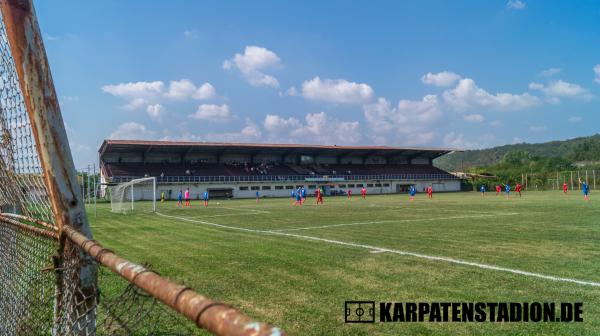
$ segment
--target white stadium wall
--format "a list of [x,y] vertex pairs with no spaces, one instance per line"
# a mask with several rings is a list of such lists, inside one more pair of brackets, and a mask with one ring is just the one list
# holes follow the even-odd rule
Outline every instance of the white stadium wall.
[[[361,185],[365,186],[368,194],[382,194],[401,193],[406,191],[410,185],[414,185],[418,193],[422,193],[427,186],[432,185],[434,192],[449,192],[460,191],[460,180],[405,180],[399,181],[350,181],[330,183],[326,184],[313,182],[301,181],[275,182],[205,183],[158,183],[156,194],[158,198],[164,190],[167,200],[170,192],[170,200],[176,199],[179,190],[185,191],[189,187],[191,199],[200,199],[205,190],[213,191],[231,189],[233,198],[254,198],[258,190],[261,197],[290,197],[290,192],[301,186],[305,187],[308,195],[314,195],[316,186],[328,186],[329,193],[336,191],[345,193],[348,189],[352,190],[353,195],[360,195]],[[134,200],[148,200],[152,198],[152,190],[150,186],[134,187]]]

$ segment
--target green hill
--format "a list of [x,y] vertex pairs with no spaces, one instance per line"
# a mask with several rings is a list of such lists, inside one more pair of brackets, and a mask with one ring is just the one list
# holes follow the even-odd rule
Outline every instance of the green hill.
[[435,160],[434,163],[439,168],[449,171],[460,171],[478,167],[486,167],[496,165],[502,162],[506,154],[510,152],[527,152],[533,157],[560,158],[565,159],[573,163],[583,161],[596,161],[600,160],[600,133],[596,135],[565,140],[533,144],[527,143],[522,143],[477,150],[468,150],[464,152],[457,152],[446,155]]

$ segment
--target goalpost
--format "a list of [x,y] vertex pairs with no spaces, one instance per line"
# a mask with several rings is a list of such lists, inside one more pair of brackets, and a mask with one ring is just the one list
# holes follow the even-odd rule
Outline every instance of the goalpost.
[[134,204],[136,200],[145,200],[150,199],[152,202],[152,211],[156,212],[156,177],[135,179],[118,185],[111,190],[111,212],[124,213],[128,211],[133,211],[135,208]]

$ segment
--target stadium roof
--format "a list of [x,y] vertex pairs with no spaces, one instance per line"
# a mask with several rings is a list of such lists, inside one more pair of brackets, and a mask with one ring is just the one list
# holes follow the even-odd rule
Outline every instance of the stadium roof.
[[221,154],[260,154],[264,153],[283,154],[328,155],[333,155],[337,156],[348,155],[364,156],[368,155],[395,156],[407,156],[433,158],[455,151],[463,151],[458,149],[446,148],[393,147],[389,146],[348,146],[326,145],[286,144],[231,143],[211,142],[160,141],[130,140],[104,140],[99,150],[100,157],[108,152],[115,153],[120,153],[136,151],[143,151],[147,153],[159,152],[180,153],[195,153],[199,152]]

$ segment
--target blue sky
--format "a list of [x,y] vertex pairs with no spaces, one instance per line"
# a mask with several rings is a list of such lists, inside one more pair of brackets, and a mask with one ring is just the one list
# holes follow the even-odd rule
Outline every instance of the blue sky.
[[600,4],[593,1],[491,1],[181,1],[36,1],[36,8],[76,164],[79,169],[96,160],[98,147],[104,138],[266,142],[290,142],[328,144],[381,144],[401,146],[436,146],[478,148],[525,141],[536,142],[595,134],[600,131]]

